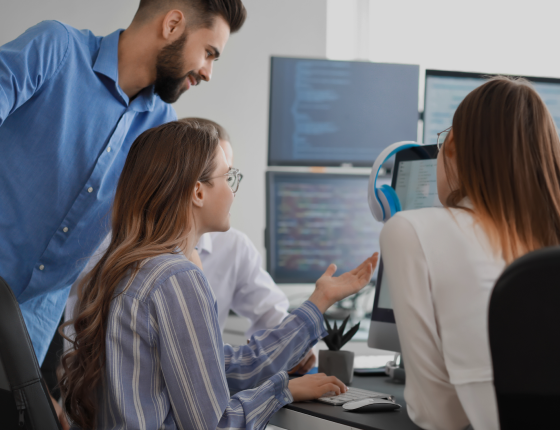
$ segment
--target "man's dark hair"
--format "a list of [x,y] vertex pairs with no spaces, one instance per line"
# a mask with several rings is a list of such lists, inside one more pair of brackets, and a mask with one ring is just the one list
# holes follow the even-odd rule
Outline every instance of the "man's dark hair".
[[176,8],[185,12],[189,25],[193,28],[210,28],[213,24],[216,16],[221,16],[228,24],[230,29],[230,33],[235,33],[241,28],[245,21],[247,13],[245,8],[241,0],[141,0],[136,16],[142,20],[146,20],[158,13]]
[[227,131],[219,124],[214,121],[208,119],[195,117],[191,117],[187,118],[182,118],[177,121],[188,124],[193,126],[193,123],[197,123],[203,126],[212,127],[216,129],[218,136],[219,140],[230,142],[230,137]]

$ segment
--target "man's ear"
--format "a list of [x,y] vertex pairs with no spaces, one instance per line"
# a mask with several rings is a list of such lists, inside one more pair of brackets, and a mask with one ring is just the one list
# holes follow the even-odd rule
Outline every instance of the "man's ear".
[[204,200],[205,192],[204,188],[202,185],[202,183],[197,181],[195,188],[193,193],[192,202],[195,207],[202,208],[204,204]]
[[162,37],[170,42],[173,42],[179,38],[183,33],[185,28],[186,20],[184,14],[179,10],[174,9],[168,12],[164,17],[162,23]]

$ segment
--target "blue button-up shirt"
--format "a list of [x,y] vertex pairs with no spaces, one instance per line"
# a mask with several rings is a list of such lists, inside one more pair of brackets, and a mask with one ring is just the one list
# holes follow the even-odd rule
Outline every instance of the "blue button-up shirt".
[[153,87],[144,88],[131,102],[118,85],[118,43],[121,29],[105,37],[97,37],[87,30],[80,31],[56,21],[45,21],[31,28],[15,40],[0,47],[0,274],[12,288],[20,304],[39,362],[43,360],[63,310],[70,286],[107,232],[114,192],[130,146],[138,135],[147,129],[177,119],[174,110],[153,93]]

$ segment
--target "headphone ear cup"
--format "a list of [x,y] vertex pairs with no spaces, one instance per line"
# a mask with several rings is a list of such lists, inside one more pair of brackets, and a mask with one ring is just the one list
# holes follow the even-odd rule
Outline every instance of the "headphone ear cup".
[[385,222],[398,212],[401,211],[401,206],[400,201],[394,189],[388,185],[382,185],[377,191],[379,197],[383,205],[384,217],[383,221]]

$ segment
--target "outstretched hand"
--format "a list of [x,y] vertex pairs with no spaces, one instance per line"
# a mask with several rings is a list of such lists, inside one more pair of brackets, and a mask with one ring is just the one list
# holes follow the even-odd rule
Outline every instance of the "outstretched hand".
[[323,313],[332,305],[338,301],[358,292],[368,284],[378,261],[378,253],[376,252],[356,268],[337,277],[333,276],[337,269],[336,265],[331,264],[316,283],[316,288],[309,300],[313,302],[318,308]]

